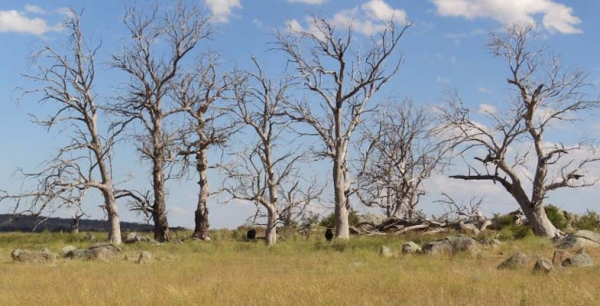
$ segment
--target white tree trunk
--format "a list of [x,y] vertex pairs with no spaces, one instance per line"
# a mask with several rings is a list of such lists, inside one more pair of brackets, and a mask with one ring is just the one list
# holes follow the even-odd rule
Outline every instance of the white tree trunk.
[[277,215],[276,210],[273,208],[268,208],[268,218],[266,232],[265,236],[265,240],[268,246],[271,246],[276,244],[277,240],[277,230],[276,232]]

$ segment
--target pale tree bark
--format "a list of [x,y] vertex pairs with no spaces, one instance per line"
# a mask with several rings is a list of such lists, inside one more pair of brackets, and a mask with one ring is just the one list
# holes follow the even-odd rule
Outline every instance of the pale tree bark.
[[294,178],[295,164],[302,155],[298,150],[280,149],[284,146],[288,147],[294,142],[281,138],[290,124],[283,115],[283,104],[288,97],[287,93],[292,81],[284,78],[276,84],[266,76],[255,58],[252,58],[256,68],[256,72],[239,72],[245,81],[235,85],[234,91],[237,104],[234,111],[243,123],[258,140],[245,148],[245,152],[239,152],[240,161],[235,161],[225,167],[228,183],[224,189],[235,199],[249,201],[262,206],[267,210],[267,219],[265,240],[268,245],[276,245],[277,237],[276,227],[280,217],[279,212],[281,203],[279,193],[280,188]]
[[154,238],[159,241],[169,241],[169,229],[166,206],[166,181],[171,178],[170,171],[176,152],[174,142],[177,136],[176,128],[169,128],[176,120],[170,121],[174,114],[182,112],[181,108],[171,95],[174,90],[171,82],[178,76],[183,65],[182,60],[191,57],[191,53],[200,41],[210,36],[211,32],[208,20],[195,6],[187,7],[181,0],[172,7],[161,8],[158,4],[148,9],[143,9],[139,6],[130,6],[123,21],[130,34],[129,41],[120,54],[112,55],[111,65],[129,75],[129,81],[124,84],[124,96],[121,101],[113,106],[113,110],[128,120],[133,120],[141,127],[135,137],[140,155],[151,163],[153,202],[147,209],[152,215],[154,223]]
[[391,102],[381,105],[362,126],[360,140],[358,144],[360,167],[357,177],[356,193],[362,203],[369,207],[382,207],[387,217],[398,217],[412,219],[420,198],[426,193],[421,184],[436,171],[442,171],[449,162],[451,147],[445,141],[437,139],[433,134],[434,118],[428,111],[426,107],[418,107],[413,105],[412,101],[408,100],[401,102]]
[[[509,103],[506,110],[495,112],[488,112],[485,117],[489,121],[487,126],[470,118],[470,112],[464,108],[457,94],[450,95],[448,107],[441,112],[445,132],[462,148],[461,152],[484,148],[488,152],[486,156],[475,156],[476,165],[469,163],[469,173],[465,175],[452,175],[455,179],[492,181],[503,186],[521,207],[536,235],[552,238],[562,233],[547,219],[543,201],[548,196],[548,192],[562,188],[580,188],[594,185],[598,179],[587,179],[584,175],[589,168],[600,160],[596,153],[597,145],[589,141],[581,141],[574,145],[566,146],[561,143],[547,143],[542,139],[549,134],[548,128],[553,124],[578,120],[578,115],[599,107],[598,101],[586,100],[581,91],[585,84],[586,74],[577,69],[566,69],[560,58],[552,55],[544,48],[536,48],[537,36],[532,27],[528,25],[509,26],[502,34],[492,33],[487,46],[496,57],[504,58],[507,62],[510,74],[507,81],[512,88],[516,89],[516,98]],[[531,190],[529,195],[520,173],[524,169],[528,170],[527,178],[531,181]],[[517,144],[530,143],[534,156],[531,161],[527,158],[531,150],[519,150]],[[583,158],[569,157],[569,153],[583,153]],[[513,149],[518,152],[509,155],[509,149]]]
[[99,190],[104,200],[104,207],[108,216],[109,226],[108,240],[115,244],[121,244],[121,235],[119,217],[115,196],[112,165],[113,148],[128,121],[110,124],[107,133],[100,133],[99,120],[109,120],[103,111],[98,97],[94,91],[96,71],[95,58],[99,46],[91,48],[87,45],[80,23],[81,14],[71,9],[72,16],[64,22],[64,26],[70,33],[68,42],[60,49],[47,46],[33,56],[39,75],[26,75],[32,82],[43,85],[39,89],[25,90],[25,94],[33,93],[41,95],[40,103],[49,104],[56,108],[56,112],[46,118],[33,117],[33,122],[49,129],[62,128],[67,132],[70,142],[59,149],[58,153],[51,159],[46,161],[47,167],[38,173],[25,173],[25,178],[38,179],[38,190],[7,197],[15,199],[27,198],[32,200],[32,205],[28,210],[39,214],[51,208],[53,201],[56,205],[53,210],[65,205],[80,205],[89,189]]
[[316,153],[321,157],[330,159],[332,163],[332,172],[334,189],[335,237],[349,240],[349,227],[348,216],[349,206],[348,195],[350,191],[351,180],[348,164],[348,151],[351,137],[365,112],[369,111],[367,105],[373,95],[381,89],[399,69],[402,59],[398,46],[401,38],[411,24],[403,20],[403,26],[398,27],[393,19],[382,22],[384,30],[368,37],[366,45],[360,45],[361,37],[355,34],[351,24],[337,28],[333,22],[313,15],[309,20],[309,30],[290,28],[289,33],[277,33],[278,48],[288,56],[291,67],[295,68],[305,87],[310,94],[305,100],[297,103],[289,103],[289,117],[296,121],[305,123],[312,128],[313,133],[303,133],[316,136],[321,140],[323,146]]
[[[225,102],[225,93],[237,81],[227,76],[219,74],[218,69],[219,57],[215,54],[206,54],[200,60],[194,70],[184,73],[173,82],[174,92],[174,98],[186,114],[186,123],[181,134],[178,154],[184,156],[184,169],[189,168],[192,164],[198,176],[199,190],[197,208],[195,212],[195,227],[192,237],[203,240],[209,240],[209,221],[208,198],[215,193],[210,191],[208,176],[208,171],[211,167],[208,158],[208,151],[213,148],[225,145],[230,135],[234,132],[236,125],[234,121],[227,118],[231,110]],[[194,161],[190,161],[190,157],[195,157]]]

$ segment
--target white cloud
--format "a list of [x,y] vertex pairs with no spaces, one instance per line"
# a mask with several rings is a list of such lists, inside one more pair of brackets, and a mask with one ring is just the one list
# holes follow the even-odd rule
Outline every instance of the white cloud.
[[450,82],[450,79],[446,77],[440,76],[437,77],[437,82],[441,84],[446,84]]
[[234,16],[233,10],[237,8],[238,9],[242,9],[241,0],[205,0],[206,5],[209,7],[213,15],[213,21],[220,23],[227,23],[230,17]]
[[491,91],[486,87],[480,86],[479,88],[478,86],[478,91],[482,93],[488,93]]
[[480,104],[478,109],[478,113],[483,114],[488,114],[492,115],[497,113],[497,111],[496,107],[490,104],[487,104],[484,103]]
[[0,32],[5,32],[24,33],[36,35],[42,35],[50,31],[57,31],[57,28],[50,27],[43,19],[37,18],[29,18],[21,12],[14,10],[7,11],[0,11]]
[[312,5],[316,5],[325,3],[328,0],[286,0],[287,2],[292,3],[302,3]]
[[[406,24],[408,20],[406,12],[403,10],[393,8],[383,0],[370,0],[357,7],[350,9],[344,10],[335,14],[329,21],[333,25],[346,27],[351,26],[356,31],[365,35],[372,35],[384,31],[386,28],[385,21],[393,20],[395,22],[402,24]],[[290,20],[286,21],[286,25],[293,31],[307,31],[317,35],[316,27],[311,23],[311,19],[307,17],[308,29],[306,29],[296,20]]]
[[30,5],[29,4],[25,6],[25,11],[29,13],[41,14],[45,14],[46,13],[42,8],[38,6]]
[[551,0],[443,0],[431,0],[437,8],[437,13],[443,16],[463,17],[467,19],[484,18],[492,18],[504,24],[523,23],[536,24],[534,17],[536,15],[543,15],[542,22],[543,27],[552,32],[559,32],[565,34],[573,34],[582,32],[576,26],[581,23],[581,20],[573,14],[573,8],[555,2]]

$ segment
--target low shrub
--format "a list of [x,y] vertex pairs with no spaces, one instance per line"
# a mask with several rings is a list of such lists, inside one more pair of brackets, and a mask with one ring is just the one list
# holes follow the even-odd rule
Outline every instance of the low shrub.
[[581,230],[597,230],[599,225],[600,221],[599,215],[594,211],[589,211],[589,209],[587,213],[583,215],[578,217],[573,224],[573,227],[578,229]]
[[561,209],[554,205],[550,204],[545,206],[544,209],[548,218],[555,227],[561,230],[565,229],[567,225],[567,221]]

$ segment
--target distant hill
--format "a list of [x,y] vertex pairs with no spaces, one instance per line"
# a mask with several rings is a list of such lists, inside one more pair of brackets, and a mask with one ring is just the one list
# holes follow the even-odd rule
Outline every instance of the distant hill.
[[[70,232],[72,219],[66,218],[51,218],[45,217],[23,216],[8,214],[0,214],[0,232],[33,232],[31,231],[39,232],[43,231],[58,232],[63,231]],[[79,231],[108,231],[109,225],[107,220],[83,219],[79,219]],[[130,222],[121,222],[121,231],[153,231],[153,226],[152,225]]]

